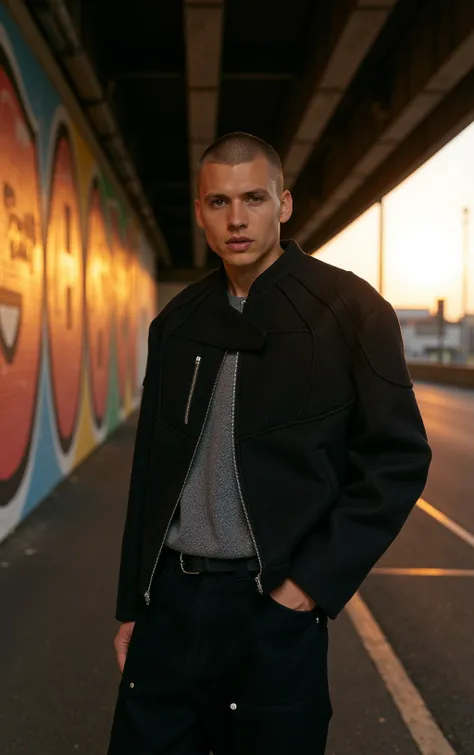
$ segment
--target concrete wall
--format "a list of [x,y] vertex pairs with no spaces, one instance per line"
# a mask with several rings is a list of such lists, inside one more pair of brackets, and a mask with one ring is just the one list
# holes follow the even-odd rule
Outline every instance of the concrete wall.
[[428,363],[409,363],[409,369],[412,379],[416,381],[430,382],[473,389],[474,387],[474,368],[462,365],[447,365]]
[[98,158],[91,141],[52,80],[18,26],[4,6],[0,7],[0,541],[129,414],[138,403],[146,353],[149,321],[156,315],[156,287],[152,274],[152,255],[138,222],[105,161]]
[[178,294],[187,287],[191,283],[183,282],[164,282],[160,281],[158,285],[158,293],[159,309],[160,311]]

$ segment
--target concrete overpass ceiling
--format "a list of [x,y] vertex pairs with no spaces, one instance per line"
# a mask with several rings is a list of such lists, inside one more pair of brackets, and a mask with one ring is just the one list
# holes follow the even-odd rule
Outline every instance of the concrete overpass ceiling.
[[309,44],[308,24],[314,13],[314,0],[297,0],[282,14],[275,9],[275,4],[267,2],[256,3],[251,0],[238,0],[226,3],[225,41],[223,53],[221,106],[219,123],[220,133],[238,130],[248,131],[275,143],[276,127],[284,120],[282,109],[290,94],[292,88],[302,73]]
[[387,20],[398,0],[358,0],[348,3],[326,3],[320,6],[314,17],[314,27],[308,64],[292,91],[288,109],[291,114],[283,125],[279,143],[280,152],[284,155],[284,167],[287,185],[291,188],[312,152],[321,134],[344,96],[349,85]]
[[223,34],[224,0],[208,0],[204,3],[200,0],[184,0],[188,128],[188,145],[190,188],[190,220],[193,231],[193,264],[195,268],[201,269],[206,267],[207,263],[208,248],[204,234],[195,221],[194,206],[195,187],[197,178],[197,164],[202,153],[217,136],[217,131]]
[[400,0],[397,7],[361,66],[349,89],[317,143],[294,188],[296,211],[288,230],[308,251],[315,250],[398,184],[474,119],[474,4],[465,0],[427,0],[416,3]]
[[[192,209],[196,159],[213,137],[234,130],[250,131],[272,143],[281,152],[288,181],[295,196],[295,215],[284,234],[296,236],[308,251],[312,251],[407,174],[471,118],[474,87],[469,87],[474,55],[474,3],[469,0],[323,0],[292,0],[291,7],[269,0],[177,0],[173,3],[144,0],[121,4],[113,0],[22,0],[30,7],[69,76],[93,124],[115,163],[125,166],[121,172],[144,215],[166,241],[158,257],[163,277],[194,269],[197,277],[216,261],[196,227]],[[81,60],[59,26],[66,19],[88,61]],[[95,75],[84,80],[85,63]]]
[[157,3],[152,0],[140,0],[132,4],[99,0],[96,5],[99,52],[97,59],[102,62],[115,112],[118,114],[125,138],[130,145],[149,200],[169,247],[174,267],[188,263],[191,218],[189,212],[189,159],[186,145],[188,140],[186,85],[186,53],[183,6],[181,2]]

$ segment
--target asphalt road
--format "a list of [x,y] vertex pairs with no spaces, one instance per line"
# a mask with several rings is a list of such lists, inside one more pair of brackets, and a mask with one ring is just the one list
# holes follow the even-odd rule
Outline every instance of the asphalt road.
[[[362,596],[435,720],[457,755],[474,755],[474,576],[467,574],[457,576],[440,576],[370,574],[360,591]],[[416,393],[433,452],[433,461],[423,499],[473,534],[474,532],[474,392],[418,383]],[[379,563],[378,567],[403,567],[474,570],[474,548],[416,507],[400,535]],[[335,732],[330,755],[348,755],[352,752],[362,753],[411,752],[392,744],[392,749],[364,748],[360,750],[345,749],[339,742],[339,734]],[[336,685],[336,695],[340,706],[344,707],[344,696]]]
[[[58,488],[0,548],[0,755],[64,755],[83,752],[89,755],[105,755],[119,675],[114,659],[112,643],[117,624],[113,617],[119,553],[135,427],[132,419]],[[359,592],[433,718],[441,736],[450,743],[456,755],[474,755],[474,577],[465,570],[474,570],[474,548],[417,507],[397,540],[376,567],[457,569],[459,576],[425,576],[418,573],[371,573]],[[327,755],[416,755],[420,752],[392,697],[378,667],[372,661],[347,611],[331,624],[330,669],[334,714]],[[432,469],[423,499],[474,534],[474,506],[471,501],[474,472],[474,393],[422,385],[415,388],[434,452]],[[435,747],[429,755],[444,755]]]

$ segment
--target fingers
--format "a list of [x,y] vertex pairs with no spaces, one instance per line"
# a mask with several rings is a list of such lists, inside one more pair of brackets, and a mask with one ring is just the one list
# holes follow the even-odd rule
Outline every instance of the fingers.
[[126,653],[122,651],[117,651],[117,660],[119,667],[120,673],[123,674],[123,672],[125,664],[126,657]]
[[120,671],[122,674],[124,668],[131,637],[134,627],[134,622],[130,622],[126,624],[122,624],[114,640],[114,646]]
[[117,662],[121,673],[123,673],[123,671],[127,655],[128,648],[128,644],[121,641],[116,640],[114,644]]

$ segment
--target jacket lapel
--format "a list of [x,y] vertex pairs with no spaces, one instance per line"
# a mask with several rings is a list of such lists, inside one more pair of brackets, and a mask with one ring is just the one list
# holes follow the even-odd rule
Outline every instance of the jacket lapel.
[[[219,268],[209,277],[207,287],[193,302],[190,308],[185,306],[172,314],[166,330],[187,339],[214,346],[223,350],[236,351],[261,352],[265,348],[266,334],[262,328],[245,318],[245,309],[242,315],[228,302],[226,273],[222,261]],[[281,241],[285,253],[260,275],[252,284],[249,294],[250,298],[270,287],[285,276],[293,266],[304,254],[294,241]]]
[[229,303],[225,293],[214,289],[201,305],[197,306],[192,315],[173,330],[180,337],[211,345],[224,350],[260,352],[264,348],[266,339],[264,331],[249,321],[233,307]]

